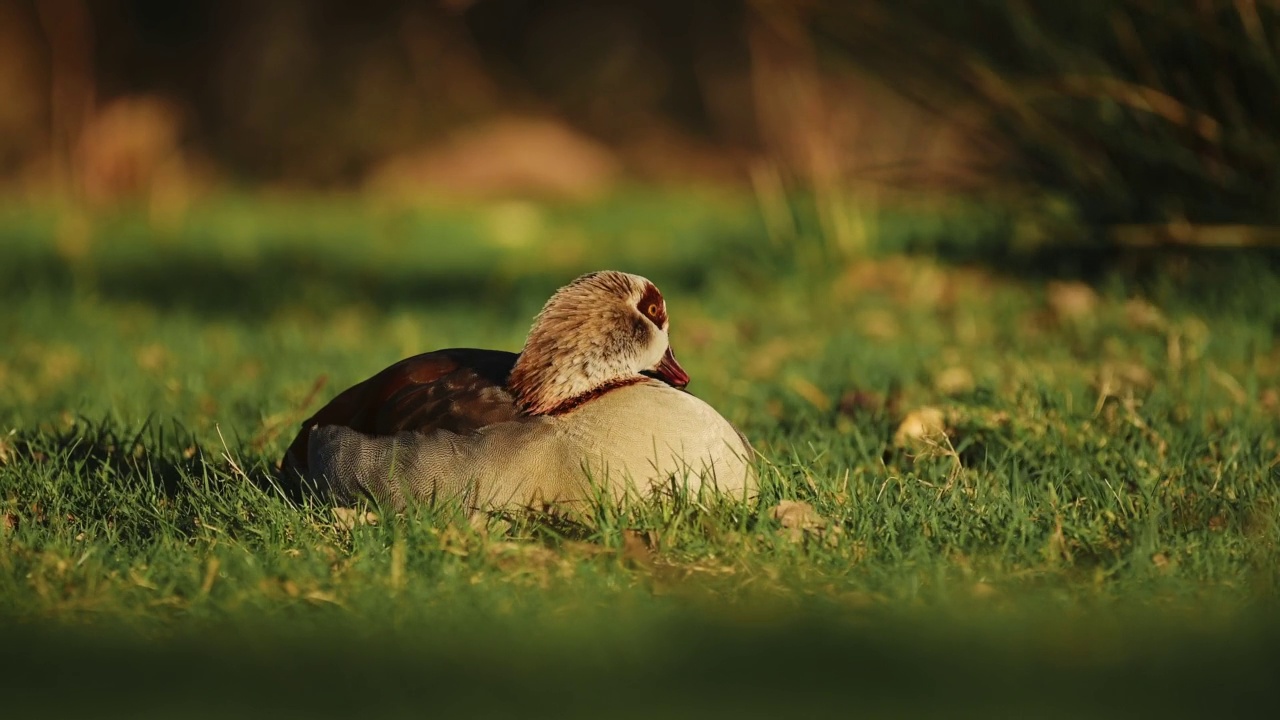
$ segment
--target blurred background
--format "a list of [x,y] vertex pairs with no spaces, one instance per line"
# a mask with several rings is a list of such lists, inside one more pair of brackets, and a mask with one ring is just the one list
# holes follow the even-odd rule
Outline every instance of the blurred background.
[[[787,710],[823,703],[901,717],[904,700],[929,709],[976,698],[1000,716],[1087,715],[1225,713],[1254,702],[1277,674],[1280,530],[1280,0],[184,0],[0,0],[0,624],[18,662],[0,696],[42,708],[87,697],[95,716],[137,687],[189,715],[269,686],[326,706],[400,694],[419,709],[427,677],[468,708],[518,697],[561,709],[568,700],[621,717],[666,699],[634,688],[721,687],[750,714],[775,689],[797,690]],[[443,347],[520,348],[536,309],[572,276],[607,267],[651,277],[672,305],[672,341],[700,396],[744,430],[772,469],[757,509],[657,505],[583,531],[533,523],[484,535],[430,522],[347,523],[321,505],[294,506],[274,492],[275,465],[300,423],[336,393],[406,355]],[[596,695],[553,691],[580,667]],[[788,526],[781,501],[810,509]]]
[[[1272,0],[1091,0],[1076,3],[982,0],[961,4],[935,0],[710,0],[694,3],[663,0],[561,0],[317,1],[0,0],[0,192],[12,198],[62,198],[90,208],[142,202],[154,212],[175,214],[206,193],[232,189],[345,191],[414,202],[518,196],[578,200],[606,195],[620,184],[709,185],[750,191],[767,203],[797,188],[824,198],[907,193],[949,197],[998,194],[1001,203],[1103,233],[1111,241],[1144,243],[1271,244],[1280,209],[1280,127],[1274,120],[1280,72],[1277,56],[1280,4]],[[830,232],[841,234],[840,202],[820,202]]]

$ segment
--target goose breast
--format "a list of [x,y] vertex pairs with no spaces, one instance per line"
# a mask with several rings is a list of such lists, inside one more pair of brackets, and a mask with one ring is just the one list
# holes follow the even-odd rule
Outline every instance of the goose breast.
[[710,405],[693,395],[658,382],[647,381],[613,391],[558,419],[557,433],[576,455],[583,457],[589,472],[608,476],[615,487],[627,477],[643,495],[672,478],[694,492],[709,484],[718,492],[741,496],[743,492],[754,489],[752,451],[742,435]]

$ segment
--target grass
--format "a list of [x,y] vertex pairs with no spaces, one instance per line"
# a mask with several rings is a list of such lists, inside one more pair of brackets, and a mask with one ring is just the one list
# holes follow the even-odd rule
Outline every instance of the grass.
[[[9,664],[1,692],[8,707],[101,715],[224,714],[235,708],[303,714],[361,711],[588,715],[841,713],[898,714],[1194,714],[1249,709],[1280,665],[1276,601],[1280,530],[1280,273],[1268,254],[1093,256],[1083,250],[1021,257],[1004,249],[1010,224],[989,212],[880,212],[871,254],[851,260],[812,240],[800,210],[795,237],[769,237],[751,205],[731,197],[637,195],[575,209],[515,204],[408,211],[345,200],[218,200],[174,220],[127,211],[94,217],[28,207],[0,209],[0,427],[12,430],[0,442],[0,604]],[[523,516],[473,527],[446,508],[352,524],[322,506],[285,499],[268,480],[298,421],[338,390],[411,353],[449,345],[516,349],[545,296],[581,271],[608,267],[643,273],[659,284],[670,301],[675,346],[697,392],[740,426],[766,456],[764,497],[749,506],[690,497],[600,510],[582,525]],[[802,501],[803,522],[774,517],[781,501]]]
[[1270,37],[1280,20],[1276,4],[1209,0],[1191,4],[1177,0],[1115,0],[1062,4],[983,0],[960,5],[908,0],[894,3],[775,3],[770,6],[778,15],[811,28],[814,41],[830,65],[857,67],[916,101],[965,134],[963,145],[974,150],[963,164],[1001,182],[1007,192],[1065,204],[1092,225],[1172,225],[1172,229],[1144,228],[1176,242],[1205,242],[1225,235],[1194,226],[1232,225],[1230,242],[1275,244],[1280,142],[1266,119],[1280,74],[1280,59]]

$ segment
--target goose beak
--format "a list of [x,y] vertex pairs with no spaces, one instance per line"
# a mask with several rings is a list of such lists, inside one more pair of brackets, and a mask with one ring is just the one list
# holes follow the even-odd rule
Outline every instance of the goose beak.
[[652,372],[660,379],[676,388],[684,388],[690,383],[690,377],[677,361],[672,350],[668,347],[662,358]]

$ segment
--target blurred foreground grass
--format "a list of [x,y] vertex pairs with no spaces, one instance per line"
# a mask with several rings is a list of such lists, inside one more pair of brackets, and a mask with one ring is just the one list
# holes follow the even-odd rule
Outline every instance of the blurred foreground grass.
[[[493,716],[548,712],[572,715],[849,713],[988,713],[1030,708],[1037,715],[1228,712],[1251,706],[1280,665],[1275,618],[1280,529],[1280,276],[1269,254],[1093,256],[1085,250],[1020,257],[1005,252],[1011,225],[990,212],[883,211],[864,230],[874,251],[854,260],[812,238],[801,211],[795,237],[770,235],[749,202],[695,195],[632,197],[574,209],[512,203],[458,210],[405,211],[328,200],[220,201],[175,219],[135,214],[91,218],[20,208],[0,209],[0,425],[9,433],[0,440],[0,576],[10,707],[117,714],[220,714],[234,706],[294,714],[426,709]],[[583,271],[609,267],[646,274],[666,292],[675,345],[700,394],[741,426],[767,458],[765,497],[750,507],[689,498],[600,511],[588,525],[524,517],[473,528],[445,510],[366,523],[282,498],[267,480],[298,421],[335,392],[408,354],[450,345],[518,349],[531,317],[552,290]],[[780,501],[805,502],[778,518]]]

